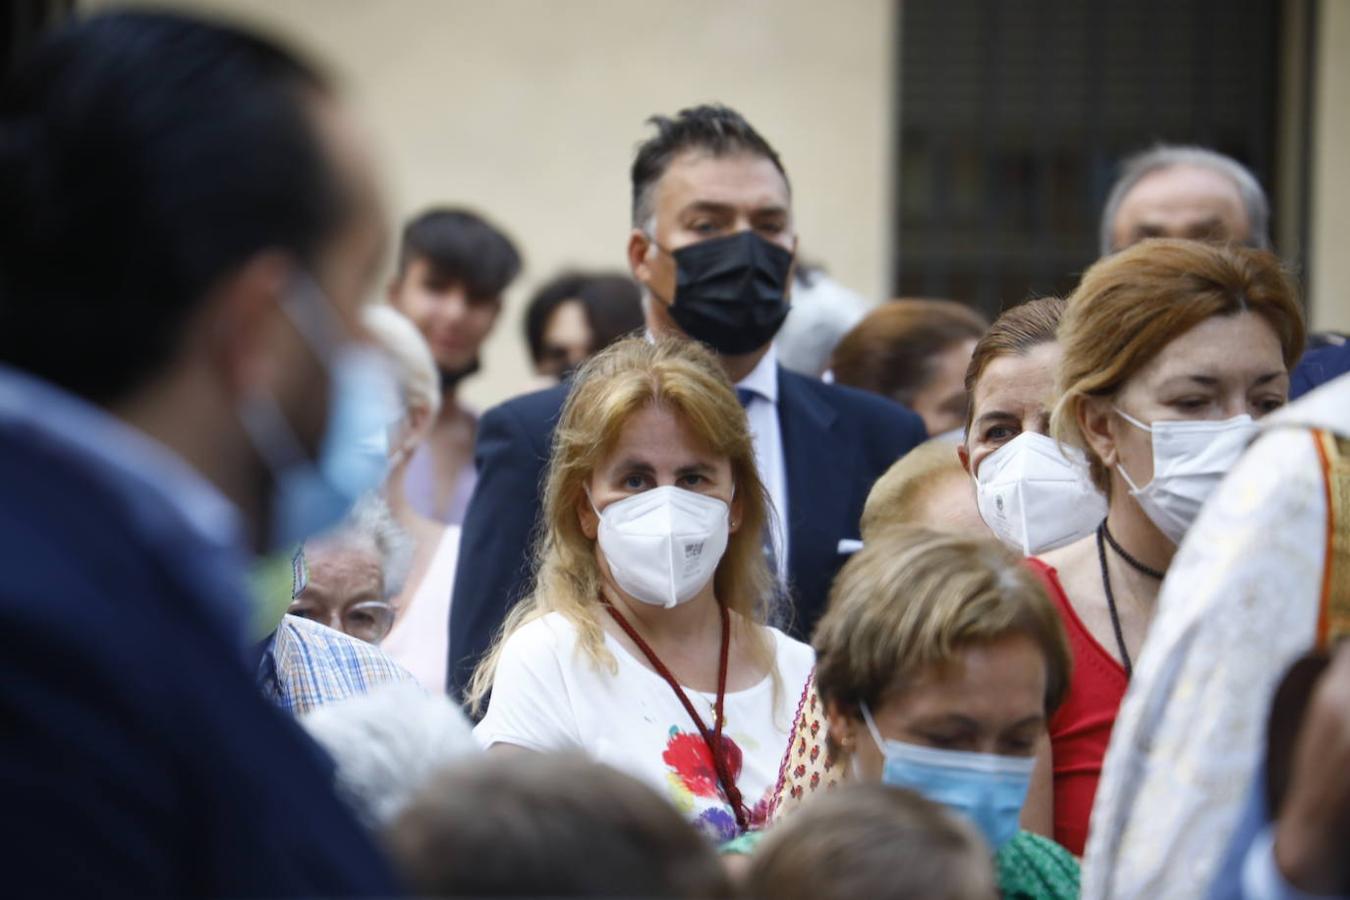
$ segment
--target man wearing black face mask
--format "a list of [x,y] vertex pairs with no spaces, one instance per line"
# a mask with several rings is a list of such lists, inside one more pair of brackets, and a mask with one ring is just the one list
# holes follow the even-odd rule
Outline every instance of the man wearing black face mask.
[[[746,408],[761,474],[778,514],[765,545],[792,602],[784,622],[797,635],[807,635],[824,608],[830,582],[857,537],[862,505],[873,482],[896,459],[926,437],[920,418],[902,407],[872,395],[815,381],[783,370],[776,363],[772,340],[789,312],[788,291],[797,241],[787,176],[775,151],[737,112],[720,106],[700,106],[651,120],[658,133],[640,147],[632,169],[633,217],[627,252],[631,270],[644,289],[644,314],[651,334],[691,337],[717,351]],[[460,559],[469,560],[457,574],[450,626],[449,689],[457,697],[511,605],[528,589],[529,540],[539,513],[539,481],[567,385],[513,400],[488,412],[481,420],[476,455],[480,479],[465,520]]]

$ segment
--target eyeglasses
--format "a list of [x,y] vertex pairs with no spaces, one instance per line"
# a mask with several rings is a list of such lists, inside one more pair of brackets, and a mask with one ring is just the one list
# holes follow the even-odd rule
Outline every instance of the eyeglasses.
[[381,600],[369,600],[352,603],[339,611],[317,603],[307,602],[303,597],[294,601],[288,613],[311,620],[368,643],[377,644],[385,638],[392,628],[395,618],[395,609],[389,602]]

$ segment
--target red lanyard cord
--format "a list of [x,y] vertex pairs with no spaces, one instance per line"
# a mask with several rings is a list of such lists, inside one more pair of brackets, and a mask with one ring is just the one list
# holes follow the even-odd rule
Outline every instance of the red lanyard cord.
[[601,602],[615,621],[644,655],[652,666],[671,688],[695,724],[710,753],[716,773],[728,803],[731,807],[740,833],[749,831],[749,817],[744,805],[742,795],[731,776],[722,742],[722,730],[724,719],[724,705],[729,652],[730,626],[728,609],[720,604],[721,624],[721,637],[717,692],[714,710],[715,728],[711,732],[673,675],[637,631],[603,595]]

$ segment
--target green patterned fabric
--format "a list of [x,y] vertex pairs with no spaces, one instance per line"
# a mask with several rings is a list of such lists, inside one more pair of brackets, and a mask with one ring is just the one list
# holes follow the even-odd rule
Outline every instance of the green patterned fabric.
[[[1022,830],[997,853],[995,859],[997,882],[1004,900],[1077,900],[1080,892],[1080,867],[1076,858],[1060,845],[1039,835]],[[764,836],[763,831],[744,834],[719,846],[722,855],[752,855]]]
[[1080,889],[1080,866],[1075,857],[1053,840],[1022,830],[996,854],[995,860],[999,887],[1005,900],[1077,900]]
[[732,840],[722,843],[718,848],[718,852],[723,855],[751,855],[761,842],[766,832],[762,831],[751,831],[740,835]]

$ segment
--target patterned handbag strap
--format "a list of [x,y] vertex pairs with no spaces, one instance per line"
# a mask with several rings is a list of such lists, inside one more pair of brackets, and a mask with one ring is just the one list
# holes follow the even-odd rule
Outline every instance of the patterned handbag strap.
[[1326,552],[1317,631],[1316,648],[1323,651],[1340,639],[1350,638],[1350,438],[1341,437],[1329,431],[1318,429],[1313,432],[1326,492],[1327,512]]

